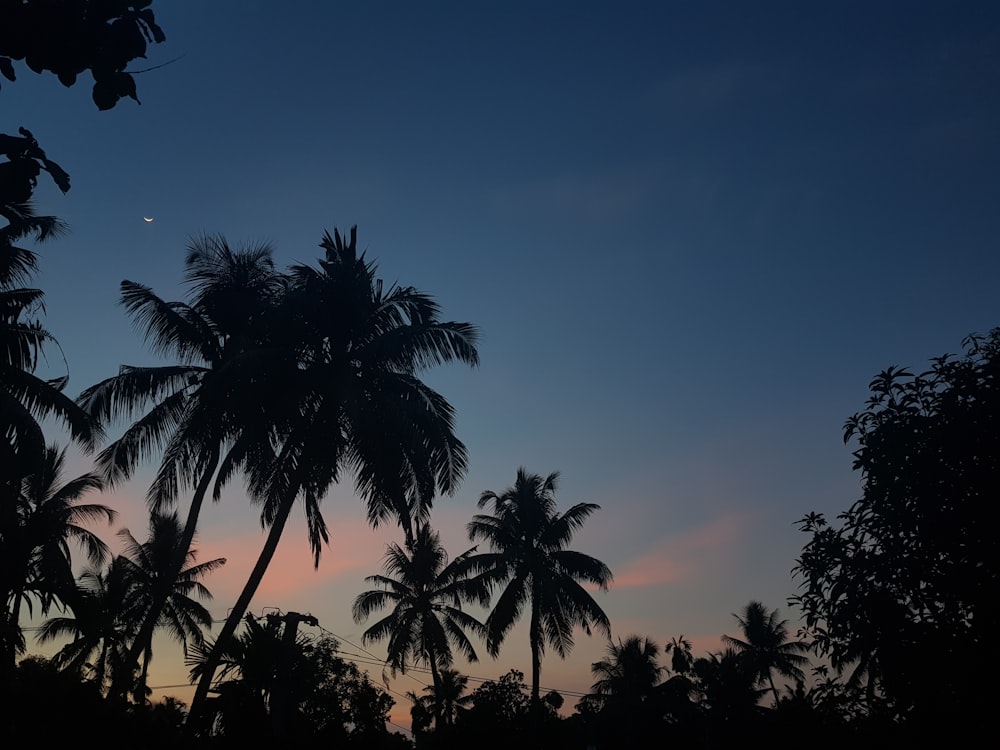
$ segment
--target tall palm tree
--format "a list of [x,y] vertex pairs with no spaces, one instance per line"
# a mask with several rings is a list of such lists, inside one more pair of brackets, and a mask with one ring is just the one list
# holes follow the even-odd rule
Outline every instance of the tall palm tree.
[[591,671],[597,679],[591,688],[597,695],[611,698],[625,704],[640,703],[652,694],[666,670],[658,664],[659,648],[652,640],[636,635],[630,635],[623,642],[620,638],[617,644],[609,640],[606,658],[592,664]]
[[809,663],[807,657],[802,654],[809,649],[805,643],[788,640],[787,620],[779,620],[778,610],[769,610],[762,602],[752,601],[747,604],[739,615],[733,614],[739,624],[743,638],[739,639],[728,635],[722,635],[723,641],[744,659],[758,683],[768,682],[777,707],[779,696],[772,674],[776,671],[780,676],[795,680],[803,680],[804,676],[801,668]]
[[[353,473],[357,492],[367,504],[369,521],[374,525],[390,518],[397,519],[410,539],[414,523],[425,522],[433,499],[439,492],[454,493],[468,465],[465,447],[454,434],[454,411],[448,401],[420,380],[419,374],[434,365],[453,361],[478,365],[477,330],[472,324],[438,321],[439,308],[432,297],[411,287],[385,286],[376,276],[377,266],[358,253],[355,226],[348,241],[337,232],[324,235],[319,268],[298,265],[291,270],[291,284],[273,330],[272,341],[294,355],[278,359],[264,407],[269,447],[260,439],[251,442],[244,455],[250,493],[262,502],[262,522],[269,527],[267,539],[247,582],[218,637],[218,644],[231,637],[263,578],[296,499],[303,499],[315,564],[328,534],[318,507],[321,499],[346,470]],[[215,670],[211,658],[205,667],[192,702],[189,722],[197,722]]]
[[19,491],[0,511],[0,594],[4,607],[0,615],[0,647],[3,653],[3,668],[13,667],[16,655],[23,652],[25,644],[19,621],[23,604],[31,609],[33,601],[38,603],[42,614],[47,614],[53,603],[67,604],[73,597],[76,587],[72,566],[71,543],[75,542],[83,549],[92,565],[102,565],[109,556],[108,547],[85,524],[97,520],[113,521],[116,514],[111,508],[98,504],[82,504],[77,501],[87,493],[101,488],[100,478],[91,472],[63,483],[62,476],[65,464],[65,451],[53,445],[46,449],[42,466],[21,479]]
[[[174,576],[168,577],[183,536],[181,525],[176,513],[153,514],[150,518],[148,539],[140,544],[127,529],[120,530],[119,535],[123,542],[122,562],[128,578],[130,619],[136,622],[146,622],[151,608],[161,599],[165,600],[157,624],[182,645],[186,656],[188,643],[201,644],[203,640],[203,629],[211,628],[211,615],[205,607],[193,598],[211,599],[211,595],[200,579],[225,564],[225,558],[218,558],[202,563],[196,563],[197,554],[193,548],[187,549],[185,557],[186,565]],[[137,698],[144,701],[147,673],[152,654],[152,637],[142,645],[143,658],[140,676],[136,689]]]
[[562,659],[573,646],[573,628],[580,625],[589,636],[592,625],[610,637],[610,625],[607,616],[582,584],[591,583],[606,591],[612,579],[612,572],[603,562],[582,553],[566,549],[574,533],[599,506],[581,502],[563,513],[556,511],[555,494],[559,473],[544,478],[520,468],[514,485],[499,494],[489,490],[480,495],[479,507],[492,506],[493,515],[476,515],[468,526],[470,540],[487,540],[494,551],[480,555],[479,563],[487,572],[485,576],[490,585],[503,587],[501,593],[486,622],[488,651],[495,657],[504,638],[520,617],[525,607],[530,607],[529,637],[532,662],[532,703],[538,708],[541,659],[546,644],[551,645]]
[[[275,312],[284,292],[285,279],[275,271],[270,245],[233,249],[222,237],[201,237],[190,243],[185,260],[185,280],[190,292],[188,302],[165,302],[146,286],[130,281],[121,282],[121,301],[156,354],[173,359],[173,363],[159,366],[122,366],[118,374],[85,390],[79,400],[88,413],[102,422],[135,421],[98,456],[98,464],[111,484],[127,480],[139,464],[160,454],[159,468],[146,496],[153,513],[158,513],[173,504],[184,489],[193,491],[185,523],[171,566],[162,573],[165,581],[175,579],[185,564],[203,503],[210,490],[215,501],[248,452],[248,442],[262,439],[262,408],[272,385],[260,374],[275,351],[264,340],[265,320]],[[134,666],[151,638],[171,590],[161,586],[149,606],[126,661]],[[122,674],[112,693],[124,695],[126,676]]]
[[[452,646],[470,661],[477,661],[477,654],[465,631],[470,631],[480,636],[485,635],[485,625],[461,609],[462,602],[474,602],[488,606],[489,592],[482,579],[473,577],[478,570],[474,547],[449,562],[438,533],[421,524],[408,550],[392,543],[385,556],[385,575],[370,576],[365,580],[380,587],[360,594],[353,604],[355,622],[362,623],[375,611],[392,606],[391,612],[366,630],[362,636],[363,643],[388,639],[387,662],[393,671],[405,672],[409,663],[424,663],[431,670],[434,696],[445,695],[443,674],[453,663]],[[448,723],[442,702],[438,700],[434,703],[438,723]]]

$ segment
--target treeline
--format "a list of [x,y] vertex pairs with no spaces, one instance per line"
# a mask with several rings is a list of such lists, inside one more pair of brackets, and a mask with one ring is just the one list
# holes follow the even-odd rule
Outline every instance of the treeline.
[[[308,616],[291,613],[264,623],[244,617],[296,502],[302,502],[315,561],[328,537],[320,503],[333,483],[351,479],[372,523],[397,523],[402,539],[352,607],[367,642],[387,642],[387,668],[400,673],[420,665],[432,674],[428,692],[411,696],[415,742],[421,746],[637,747],[677,740],[695,748],[796,737],[815,746],[909,741],[933,734],[954,737],[983,733],[994,692],[981,667],[997,662],[997,489],[1000,484],[1000,332],[967,338],[962,355],[938,357],[923,373],[891,367],[873,380],[868,405],[844,425],[863,482],[862,496],[833,522],[811,513],[799,522],[807,540],[793,570],[800,592],[790,603],[804,625],[794,638],[775,610],[753,601],[738,614],[739,631],[718,652],[696,657],[682,635],[663,644],[642,634],[613,640],[611,623],[585,586],[609,587],[613,574],[603,562],[570,548],[573,535],[599,508],[583,502],[560,512],[554,500],[558,477],[519,470],[511,488],[483,493],[468,538],[487,547],[449,557],[432,526],[433,499],[456,490],[469,464],[449,402],[420,379],[429,368],[448,362],[478,365],[478,330],[469,323],[443,321],[433,297],[412,287],[384,284],[351,233],[323,234],[316,263],[279,269],[268,246],[233,247],[222,237],[201,237],[186,248],[184,300],[164,300],[142,282],[122,281],[120,301],[163,365],[129,366],[71,398],[66,373],[42,374],[41,365],[58,344],[42,320],[44,292],[33,285],[40,263],[31,243],[58,238],[67,228],[30,202],[40,177],[68,191],[69,176],[25,128],[0,140],[0,427],[0,707],[8,724],[46,725],[52,740],[75,741],[82,726],[97,727],[104,745],[173,743],[240,744],[266,737],[389,747],[410,742],[385,728],[392,698],[341,657],[334,642],[301,638]],[[56,75],[67,86],[89,71],[101,109],[137,95],[127,64],[164,39],[147,2],[81,3],[12,2],[0,6],[0,75],[15,81],[15,64]],[[205,577],[224,560],[198,561],[193,545],[203,502],[219,500],[238,476],[269,534],[249,579],[219,634],[208,639]],[[541,663],[546,648],[566,658],[579,628],[609,637],[607,658],[593,665],[593,690],[564,718],[562,695],[541,693]],[[91,524],[116,517],[93,493],[126,480],[147,460],[158,467],[149,491],[149,530],[143,539],[121,530],[123,552],[113,557]],[[197,691],[189,708],[172,701],[150,705],[147,678],[156,631],[165,629],[186,646]],[[531,678],[515,672],[471,690],[454,668],[454,656],[497,655],[516,621],[528,619]],[[25,616],[44,617],[40,637],[65,643],[50,662],[26,656]],[[62,476],[66,444],[96,454],[94,470],[76,478]],[[469,607],[489,609],[484,621],[471,615]]]

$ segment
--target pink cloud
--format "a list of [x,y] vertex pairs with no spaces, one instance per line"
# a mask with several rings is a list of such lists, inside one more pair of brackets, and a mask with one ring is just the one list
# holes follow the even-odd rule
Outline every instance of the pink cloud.
[[[297,599],[301,601],[303,594],[348,578],[355,588],[359,588],[364,577],[380,571],[380,562],[388,537],[385,532],[374,531],[363,521],[353,522],[339,521],[333,530],[331,545],[323,548],[318,569],[314,568],[311,550],[305,539],[305,529],[299,524],[290,522],[254,598],[254,607],[290,605]],[[218,603],[227,605],[235,600],[250,574],[265,541],[265,533],[258,530],[232,536],[199,541],[199,562],[224,556],[228,562],[206,582]]]
[[741,538],[748,524],[749,518],[748,514],[730,513],[702,526],[663,539],[650,550],[619,567],[614,582],[615,588],[645,586],[674,583],[693,580],[702,562],[709,556],[716,556],[726,551]]

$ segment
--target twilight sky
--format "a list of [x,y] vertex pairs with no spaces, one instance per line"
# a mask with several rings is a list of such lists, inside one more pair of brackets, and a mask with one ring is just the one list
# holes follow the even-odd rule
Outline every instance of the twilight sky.
[[[19,66],[19,80],[0,90],[0,133],[26,126],[73,178],[68,196],[42,184],[37,203],[72,224],[72,234],[41,248],[48,328],[58,337],[70,366],[72,396],[126,364],[155,363],[116,301],[122,278],[146,283],[166,299],[179,299],[184,246],[192,235],[221,232],[233,243],[272,240],[280,264],[315,261],[322,230],[359,224],[359,239],[386,279],[434,293],[446,319],[471,321],[482,328],[480,369],[442,368],[426,376],[458,409],[458,433],[469,449],[472,467],[459,493],[436,503],[434,521],[452,555],[470,547],[464,531],[481,491],[512,485],[519,465],[539,474],[561,471],[560,507],[590,501],[601,505],[573,546],[606,561],[617,578],[611,592],[597,595],[619,637],[638,632],[662,643],[684,633],[700,656],[736,629],[731,613],[756,598],[794,618],[785,601],[796,589],[789,572],[804,541],[794,523],[812,509],[836,515],[859,496],[859,482],[840,431],[846,417],[863,407],[870,378],[889,364],[922,368],[930,357],[959,350],[962,336],[998,325],[997,179],[1000,162],[1000,6],[984,2],[718,2],[286,2],[177,0],[153,6],[168,41],[150,49],[147,67],[181,59],[137,77],[140,100],[98,113],[85,79],[72,90]],[[253,607],[312,612],[326,630],[358,644],[363,627],[351,622],[350,605],[398,532],[366,528],[362,506],[345,483],[323,503],[334,541],[313,573],[301,515],[291,525]],[[207,580],[220,619],[235,599],[264,538],[237,483],[205,517],[199,539],[202,560],[225,555],[228,566]],[[606,642],[581,635],[568,661],[544,660],[542,687],[585,692]],[[151,469],[105,498],[138,538],[145,533],[143,501]],[[526,626],[514,631],[499,660],[458,666],[473,676],[495,678],[513,666],[530,673]],[[186,670],[164,645],[151,682],[165,686],[185,682]],[[393,689],[417,690],[430,679],[416,672]],[[399,697],[394,716],[409,717]]]

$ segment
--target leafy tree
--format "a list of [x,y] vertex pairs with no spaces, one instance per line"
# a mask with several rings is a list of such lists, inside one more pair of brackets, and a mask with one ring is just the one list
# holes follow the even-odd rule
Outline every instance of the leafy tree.
[[970,336],[963,342],[964,354],[934,358],[930,369],[917,375],[894,366],[880,373],[870,384],[871,395],[865,409],[846,421],[845,441],[855,440],[854,467],[862,473],[862,496],[832,524],[821,514],[808,514],[799,525],[810,536],[793,571],[800,581],[800,593],[792,600],[800,607],[816,648],[838,671],[850,671],[852,682],[865,684],[870,701],[884,695],[896,716],[911,716],[916,722],[948,721],[970,727],[985,720],[988,697],[979,688],[979,666],[998,661],[997,629],[1000,620],[994,597],[1000,585],[1000,552],[995,533],[999,520],[995,493],[1000,475],[1000,330],[985,336]]
[[752,720],[759,715],[758,701],[765,690],[757,689],[758,675],[752,664],[734,649],[728,648],[720,653],[713,653],[695,660],[693,669],[702,698],[702,705],[708,709],[711,719],[717,724],[729,723],[739,725]]
[[23,604],[31,610],[32,602],[37,602],[43,615],[56,603],[65,604],[73,599],[76,586],[72,565],[70,542],[76,542],[85,552],[92,566],[102,565],[110,555],[105,543],[85,526],[87,522],[103,519],[110,523],[115,517],[114,510],[99,504],[82,504],[78,502],[83,495],[102,486],[97,474],[88,473],[62,484],[65,451],[51,445],[45,452],[43,465],[35,472],[23,477],[18,494],[0,507],[0,592],[4,606],[0,619],[0,640],[3,652],[3,670],[12,668],[17,655],[24,652],[25,643],[19,622]]
[[494,730],[502,727],[515,728],[526,728],[531,706],[527,689],[524,683],[524,674],[518,670],[512,669],[497,680],[485,681],[470,694],[472,706],[466,715],[469,721],[478,726],[492,726]]
[[[353,664],[338,657],[339,644],[332,638],[311,639],[281,627],[282,617],[269,617],[263,624],[248,616],[243,633],[230,640],[223,653],[220,681],[216,688],[217,697],[209,700],[207,718],[211,718],[212,734],[240,744],[273,735],[278,726],[271,720],[279,702],[292,707],[291,716],[280,725],[282,739],[306,738],[315,741],[371,747],[389,743],[386,722],[394,700],[377,687]],[[213,649],[208,642],[191,648],[192,679],[200,675]],[[287,695],[279,697],[278,690],[288,691]],[[278,679],[283,672],[287,679]]]
[[361,624],[374,612],[391,605],[393,610],[362,634],[363,643],[389,639],[387,662],[394,671],[405,672],[408,662],[424,663],[430,668],[433,680],[431,691],[435,699],[433,707],[439,724],[450,724],[453,713],[441,699],[446,693],[445,672],[453,682],[458,675],[448,670],[453,661],[453,646],[470,661],[477,661],[477,653],[465,632],[470,631],[480,636],[485,635],[485,625],[461,609],[462,603],[473,602],[489,605],[488,590],[481,579],[472,578],[477,569],[474,548],[449,561],[438,534],[426,525],[421,525],[408,551],[394,544],[390,545],[385,557],[385,575],[370,576],[365,580],[380,587],[363,593],[356,598],[353,608],[354,619]]
[[543,478],[520,468],[515,484],[499,494],[488,490],[480,496],[479,507],[492,506],[493,515],[476,515],[468,526],[470,539],[487,540],[493,551],[479,555],[487,582],[503,589],[486,623],[488,651],[495,657],[504,638],[520,617],[526,605],[530,608],[529,638],[532,657],[532,702],[538,707],[541,659],[546,643],[563,659],[573,646],[572,629],[580,625],[589,636],[593,625],[610,637],[610,625],[606,614],[581,584],[592,583],[606,591],[613,577],[607,565],[592,557],[566,548],[574,533],[599,506],[581,502],[563,513],[556,512],[555,495],[558,472]]
[[[421,381],[419,375],[431,366],[454,361],[477,365],[477,330],[471,324],[438,321],[439,307],[430,296],[411,287],[385,286],[376,276],[377,266],[357,252],[356,227],[347,241],[337,233],[324,235],[319,267],[296,266],[271,340],[295,357],[269,381],[264,434],[272,438],[271,448],[258,451],[247,465],[249,491],[262,502],[262,522],[269,527],[268,536],[249,578],[219,636],[220,644],[231,636],[267,570],[295,501],[301,497],[305,504],[311,544],[316,564],[327,532],[318,508],[321,499],[345,471],[353,471],[357,493],[367,502],[369,522],[375,525],[390,517],[398,520],[411,539],[413,522],[425,522],[433,499],[438,492],[454,493],[467,467],[466,448],[454,434],[454,411],[448,401]],[[196,717],[206,697],[215,667],[208,664],[197,688],[189,716]]]
[[723,635],[722,640],[742,657],[759,682],[767,682],[773,694],[776,708],[779,701],[779,695],[772,674],[776,671],[780,676],[794,680],[804,680],[802,668],[808,664],[808,658],[802,654],[809,649],[804,642],[788,640],[787,620],[778,620],[778,610],[769,610],[760,602],[752,601],[744,607],[741,615],[735,615],[744,639]]
[[0,75],[10,81],[16,81],[16,72],[12,61],[22,61],[35,73],[49,72],[55,74],[64,86],[72,86],[80,74],[89,71],[94,81],[92,97],[100,110],[111,109],[123,96],[138,101],[134,78],[125,69],[136,58],[144,58],[148,42],[164,42],[165,36],[155,21],[151,0],[75,0],[71,2],[56,2],[52,0],[9,0],[0,5]]

